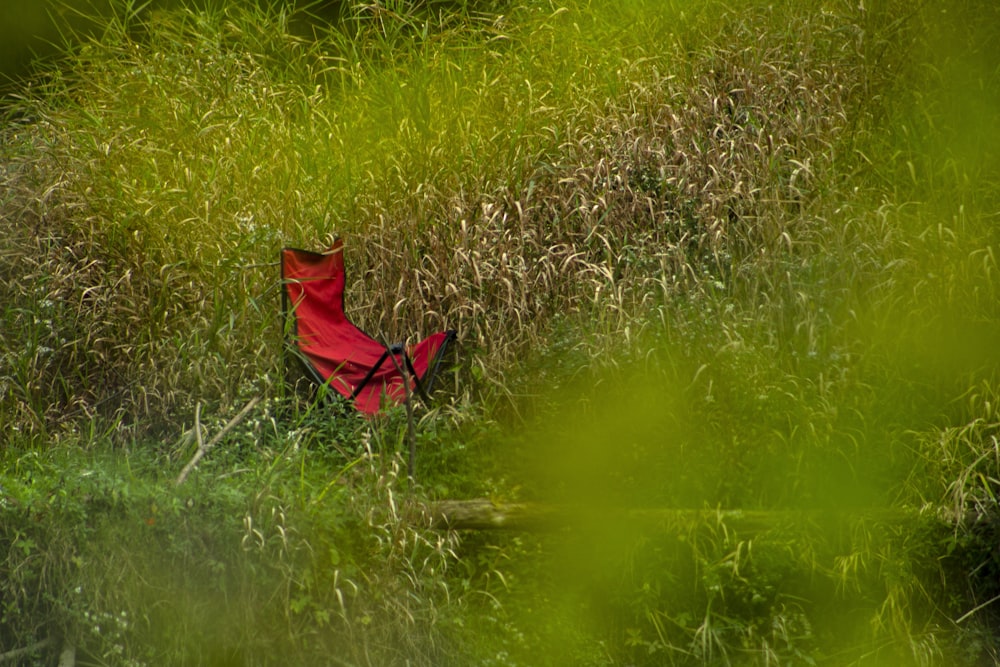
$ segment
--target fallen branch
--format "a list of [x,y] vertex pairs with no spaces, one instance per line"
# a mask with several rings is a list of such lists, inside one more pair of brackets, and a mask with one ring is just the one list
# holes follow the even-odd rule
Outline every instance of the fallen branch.
[[16,659],[23,656],[35,653],[47,647],[52,643],[52,639],[45,639],[28,646],[7,651],[0,654],[0,662],[4,662]]
[[569,519],[571,514],[566,508],[526,503],[497,503],[488,499],[442,501],[431,504],[428,509],[431,517],[432,527],[441,529],[474,530],[506,529],[529,530],[549,528],[565,523]]
[[189,474],[209,450],[221,441],[224,436],[246,417],[246,416],[259,401],[260,397],[253,397],[242,410],[227,423],[223,429],[212,438],[206,445],[203,441],[200,423],[200,404],[196,405],[195,431],[198,443],[198,449],[192,458],[184,467],[175,482],[178,486],[184,482]]
[[76,663],[76,648],[74,644],[68,641],[64,643],[63,649],[60,655],[58,665],[57,667],[75,667]]
[[563,527],[635,522],[685,525],[707,523],[722,524],[741,531],[758,532],[785,525],[824,525],[830,521],[867,520],[897,522],[929,516],[946,523],[973,524],[987,519],[976,513],[959,516],[943,511],[897,508],[877,508],[852,510],[752,510],[718,509],[618,508],[581,507],[527,503],[501,503],[486,499],[440,501],[427,505],[432,527],[439,529],[468,530],[510,529],[515,530],[545,530]]
[[486,499],[442,501],[429,507],[433,527],[461,530],[484,530],[497,529],[536,530],[572,526],[631,522],[688,523],[716,522],[744,529],[759,530],[782,523],[804,519],[804,513],[785,511],[755,511],[708,509],[651,509],[583,507],[529,503],[499,503]]

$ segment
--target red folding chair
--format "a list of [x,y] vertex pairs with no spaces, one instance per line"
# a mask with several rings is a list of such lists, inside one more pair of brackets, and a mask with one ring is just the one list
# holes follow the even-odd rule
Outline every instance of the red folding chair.
[[[292,339],[289,346],[302,361],[313,380],[330,387],[351,401],[358,410],[369,415],[375,414],[385,405],[399,405],[413,390],[427,400],[437,371],[448,344],[455,339],[456,332],[452,330],[435,333],[411,346],[400,344],[387,346],[362,331],[349,320],[344,309],[344,293],[346,281],[342,239],[337,239],[328,251],[319,253],[289,248],[281,250],[283,310],[292,320]],[[410,386],[408,393],[404,384],[404,372]]]

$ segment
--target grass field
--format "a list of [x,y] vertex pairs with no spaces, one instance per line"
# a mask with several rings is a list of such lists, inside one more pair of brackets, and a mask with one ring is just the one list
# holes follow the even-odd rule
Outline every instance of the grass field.
[[[65,55],[36,72],[5,106],[0,152],[0,376],[0,662],[53,665],[64,648],[93,665],[983,665],[1000,660],[996,494],[1000,491],[1000,277],[997,266],[1000,114],[999,10],[984,0],[945,3],[571,1],[344,2],[333,20],[322,5],[203,3],[156,9],[120,0],[90,36],[68,37]],[[312,403],[286,386],[277,253],[283,245],[321,250],[335,236],[347,240],[350,315],[362,328],[395,339],[455,327],[461,343],[432,408],[419,411],[416,486],[405,480],[405,414],[399,408],[371,421]],[[570,507],[572,520],[554,530],[463,532],[432,529],[426,502],[481,497]],[[221,433],[221,441],[181,485],[175,480],[199,444]],[[253,400],[248,416],[223,434],[225,424]]]

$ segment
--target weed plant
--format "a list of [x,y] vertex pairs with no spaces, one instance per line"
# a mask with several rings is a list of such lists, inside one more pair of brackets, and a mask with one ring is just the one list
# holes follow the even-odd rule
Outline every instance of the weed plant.
[[[71,44],[57,68],[41,71],[6,112],[0,155],[0,421],[2,425],[0,654],[25,646],[52,663],[63,645],[93,664],[601,665],[612,664],[984,664],[997,659],[996,497],[999,485],[997,204],[998,64],[992,48],[999,16],[991,3],[966,0],[943,7],[895,2],[514,2],[410,3],[348,3],[333,23],[280,3],[160,9],[119,2],[99,33]],[[443,401],[421,416],[417,485],[400,478],[403,414],[368,421],[303,400],[285,387],[276,257],[282,245],[319,249],[335,236],[347,237],[350,314],[362,328],[390,338],[456,327],[463,347]],[[570,525],[549,534],[464,534],[430,529],[425,500],[479,496],[572,506]],[[203,461],[187,483],[172,482],[195,446],[252,397],[265,398]]]

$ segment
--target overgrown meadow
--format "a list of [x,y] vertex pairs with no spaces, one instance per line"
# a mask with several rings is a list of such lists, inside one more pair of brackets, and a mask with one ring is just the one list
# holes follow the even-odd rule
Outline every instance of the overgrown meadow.
[[[1000,8],[985,0],[949,2],[566,0],[343,3],[337,18],[315,16],[318,5],[209,3],[165,9],[118,0],[87,37],[68,37],[65,56],[40,68],[4,106],[0,200],[0,663],[55,665],[62,653],[82,665],[983,665],[1000,661],[1000,566],[996,495],[1000,490],[1000,238],[1000,57]],[[346,239],[349,315],[364,329],[394,341],[455,327],[460,341],[431,405],[418,407],[416,480],[407,480],[405,410],[368,420],[297,390],[283,346],[278,250],[285,245],[321,251],[335,236]],[[562,520],[541,530],[448,531],[432,525],[432,502],[476,498],[560,508]],[[207,442],[214,445],[181,483],[184,465]]]

